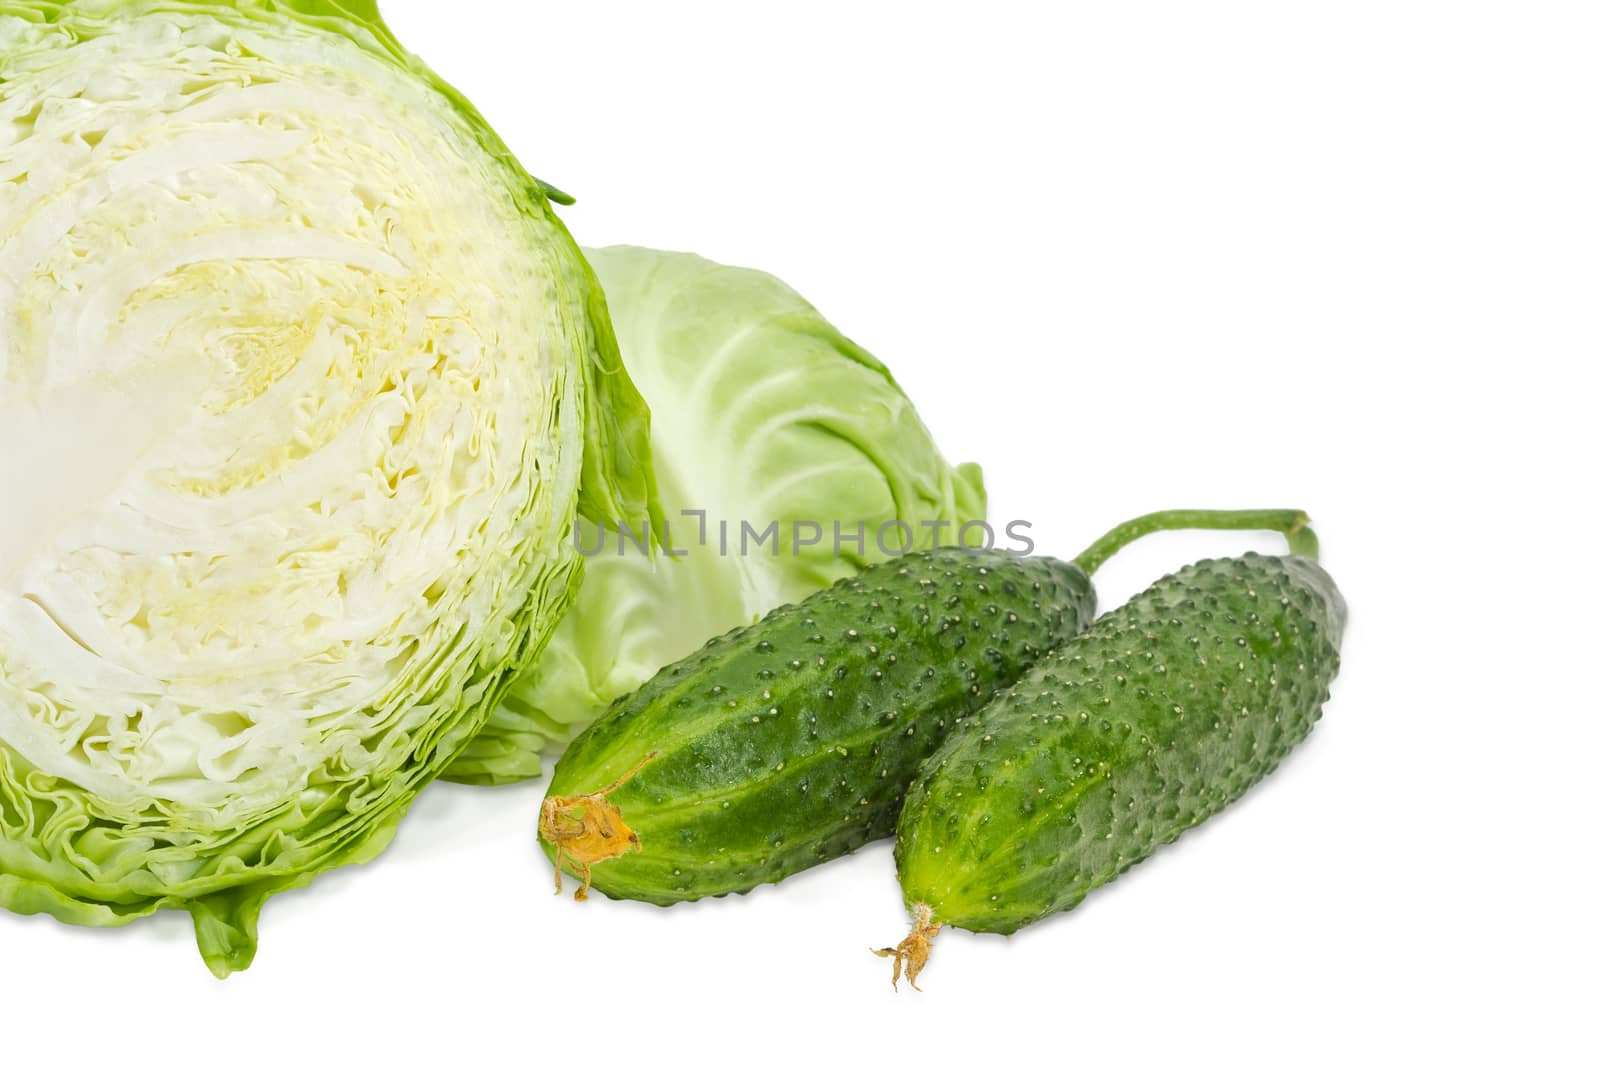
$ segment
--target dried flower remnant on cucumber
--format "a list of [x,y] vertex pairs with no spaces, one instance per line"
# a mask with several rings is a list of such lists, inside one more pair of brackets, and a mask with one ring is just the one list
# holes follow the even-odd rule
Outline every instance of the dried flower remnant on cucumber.
[[566,865],[585,880],[574,896],[579,901],[587,899],[593,864],[638,850],[640,844],[638,836],[622,819],[620,810],[605,798],[630,779],[656,754],[651,752],[640,763],[609,786],[586,795],[564,797],[550,796],[542,802],[539,823],[539,835],[554,846],[555,890],[558,896],[563,892],[562,871]]

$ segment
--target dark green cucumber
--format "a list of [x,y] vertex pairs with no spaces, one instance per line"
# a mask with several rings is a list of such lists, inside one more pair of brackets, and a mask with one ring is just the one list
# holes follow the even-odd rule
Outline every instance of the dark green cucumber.
[[951,548],[891,560],[709,643],[622,699],[574,741],[556,767],[540,820],[544,848],[560,871],[578,874],[608,896],[666,904],[749,889],[793,874],[892,833],[909,781],[945,736],[1048,652],[1084,628],[1095,610],[1090,571],[1121,545],[1152,530],[1186,526],[1291,530],[1305,522],[1302,513],[1280,512],[1163,512],[1119,527],[1078,563]]
[[[1310,558],[1250,556],[1201,562],[1162,580],[1041,661],[937,752],[910,788],[897,830],[896,859],[905,899],[925,936],[944,923],[979,932],[1009,933],[1052,913],[1072,908],[1091,892],[1238,798],[1306,737],[1319,717],[1338,667],[1345,606],[1330,577]],[[928,946],[913,933],[898,954],[918,970]]]
[[641,843],[638,851],[593,866],[593,886],[609,896],[667,903],[751,889],[848,852],[869,840],[890,835],[909,777],[949,730],[1050,649],[1082,629],[1094,613],[1090,576],[1070,562],[948,548],[880,564],[710,643],[699,652],[665,669],[581,734],[556,766],[549,792],[554,796],[590,796],[650,760],[609,796]]

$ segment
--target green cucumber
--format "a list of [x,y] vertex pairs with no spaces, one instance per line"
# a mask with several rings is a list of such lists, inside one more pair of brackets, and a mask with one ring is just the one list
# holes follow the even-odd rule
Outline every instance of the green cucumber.
[[892,833],[906,789],[917,768],[948,734],[1051,649],[1082,630],[1095,611],[1090,573],[1121,544],[1154,530],[1183,527],[1296,529],[1306,521],[1300,512],[1162,512],[1121,526],[1077,562],[950,548],[889,560],[713,641],[620,700],[575,741],[557,765],[540,817],[541,840],[558,873],[573,872],[607,896],[667,904],[750,889],[786,877]]
[[[1345,606],[1331,579],[1311,558],[1247,556],[1195,564],[1159,582],[1042,660],[936,752],[911,786],[897,828],[896,860],[903,893],[916,925],[897,949],[877,950],[895,959],[895,982],[904,964],[913,985],[940,925],[1007,934],[1079,903],[1088,894],[1221,809],[1276,767],[1317,721],[1338,667]],[[1314,554],[1315,541],[1306,530],[1290,542],[1297,551]]]

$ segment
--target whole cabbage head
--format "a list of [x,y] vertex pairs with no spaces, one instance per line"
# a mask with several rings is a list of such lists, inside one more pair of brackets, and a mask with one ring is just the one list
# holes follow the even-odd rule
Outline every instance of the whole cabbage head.
[[549,205],[554,192],[527,175],[474,109],[396,43],[369,0],[0,0],[0,906],[81,924],[114,926],[168,907],[192,912],[203,957],[219,976],[249,964],[262,900],[336,865],[369,859],[384,847],[411,800],[481,728],[509,679],[539,651],[571,599],[580,563],[569,533],[578,504],[593,522],[642,522],[651,498],[647,411],[620,364],[596,280]]
[[626,367],[652,408],[652,452],[672,553],[648,554],[622,532],[581,523],[582,552],[590,557],[578,599],[538,664],[519,679],[489,723],[446,776],[479,785],[509,782],[540,774],[540,750],[561,744],[615,700],[712,637],[806,596],[893,554],[956,543],[963,525],[986,517],[986,496],[978,467],[947,463],[911,402],[884,364],[842,334],[790,287],[766,272],[717,264],[695,255],[624,246],[587,251],[606,292]]

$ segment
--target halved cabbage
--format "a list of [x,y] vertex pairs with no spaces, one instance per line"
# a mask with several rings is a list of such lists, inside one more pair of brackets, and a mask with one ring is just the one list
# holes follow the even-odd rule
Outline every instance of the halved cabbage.
[[249,964],[262,900],[337,864],[362,861],[381,851],[415,793],[457,755],[498,702],[505,682],[541,648],[570,600],[580,561],[569,541],[576,505],[596,520],[642,522],[650,496],[647,411],[619,363],[598,286],[546,197],[471,107],[396,43],[369,0],[0,0],[0,906],[89,925],[117,925],[167,906],[192,911],[203,957],[219,976]]
[[[914,407],[883,364],[841,334],[789,286],[761,271],[722,266],[694,255],[618,246],[586,252],[605,289],[625,365],[653,410],[652,445],[660,494],[678,557],[648,556],[634,543],[606,533],[602,550],[589,559],[578,599],[535,668],[520,678],[489,723],[445,776],[481,785],[538,776],[541,750],[564,741],[616,699],[714,636],[808,595],[886,555],[957,542],[962,524],[985,518],[986,500],[979,468],[947,464]],[[585,522],[580,531],[585,554],[603,541],[596,526]]]

